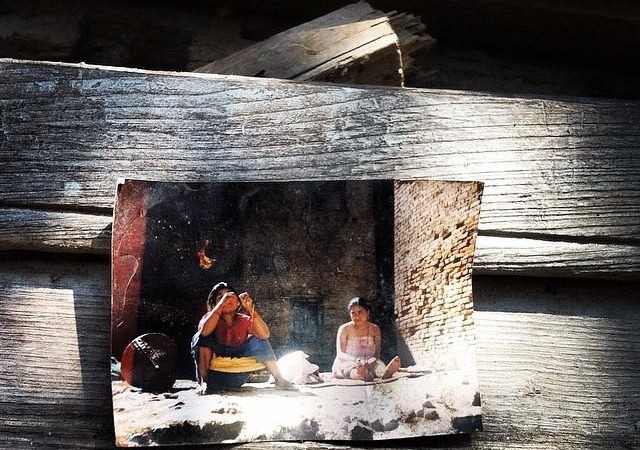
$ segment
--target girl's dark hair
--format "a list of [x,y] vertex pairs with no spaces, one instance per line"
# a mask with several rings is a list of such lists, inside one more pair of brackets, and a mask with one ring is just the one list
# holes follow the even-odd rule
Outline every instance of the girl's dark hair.
[[238,295],[237,291],[226,282],[219,282],[212,288],[207,298],[207,305],[212,308],[215,305],[217,296],[220,290],[225,289]]
[[363,308],[367,311],[370,311],[369,305],[366,299],[361,297],[356,297],[352,299],[351,299],[348,305],[348,311],[350,312],[351,308],[354,306],[359,306]]

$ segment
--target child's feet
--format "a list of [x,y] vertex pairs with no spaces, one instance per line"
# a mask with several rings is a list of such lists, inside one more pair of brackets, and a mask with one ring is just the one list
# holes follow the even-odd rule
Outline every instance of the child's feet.
[[384,372],[382,376],[382,379],[387,379],[391,377],[392,375],[400,369],[401,363],[399,356],[395,356],[387,365]]

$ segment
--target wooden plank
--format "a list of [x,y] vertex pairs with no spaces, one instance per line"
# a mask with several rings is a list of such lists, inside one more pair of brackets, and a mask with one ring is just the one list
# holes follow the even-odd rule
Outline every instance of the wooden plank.
[[[402,85],[402,63],[397,36],[391,26],[387,15],[374,9],[364,1],[360,1],[280,33],[268,39],[245,48],[224,58],[214,61],[194,70],[196,72],[305,80],[335,78],[349,80],[349,67],[356,61],[364,62],[368,55],[386,64],[386,68],[380,65],[382,73],[378,74],[373,71],[370,84]],[[375,55],[382,55],[381,59]]]
[[[640,302],[638,283],[489,277],[476,277],[474,281],[479,368],[485,431],[469,438],[435,441],[442,447],[483,449],[634,448],[640,444],[637,422],[640,417]],[[15,448],[46,446],[57,448],[111,447],[112,425],[108,369],[109,339],[109,266],[103,262],[74,258],[27,258],[17,255],[0,260],[0,322],[4,338],[0,342],[0,402],[3,413],[0,417],[0,445]],[[434,441],[417,439],[412,446],[423,447]],[[318,444],[316,448],[335,448],[329,444]],[[291,448],[305,448],[303,444],[292,443]],[[247,448],[266,448],[250,444]]]
[[576,277],[620,279],[640,279],[640,246],[635,245],[569,242],[563,241],[525,238],[521,237],[488,236],[481,233],[478,238],[474,261],[474,273],[481,275],[512,275],[554,277]]
[[86,447],[111,444],[107,432],[101,432],[98,427],[110,427],[111,413],[107,400],[109,379],[108,366],[109,333],[104,332],[109,328],[109,267],[103,262],[65,263],[63,258],[57,256],[43,262],[17,258],[2,257],[0,281],[0,321],[3,331],[3,338],[0,347],[0,404],[0,446],[15,447],[37,446]]
[[[423,16],[431,33],[442,42],[459,48],[492,49],[493,53],[510,54],[513,59],[522,59],[522,55],[528,55],[532,59],[539,57],[560,61],[560,65],[575,62],[619,68],[634,68],[640,58],[640,44],[637,38],[640,21],[640,10],[637,3],[621,0],[598,4],[569,0],[558,2],[544,0],[529,2],[518,0],[476,0],[461,2],[454,0],[410,0],[401,2],[389,0],[378,0],[373,4],[378,8],[384,9],[395,8]],[[239,0],[234,3],[235,7],[247,12],[312,18],[348,2],[344,1],[299,3],[294,1],[284,0],[273,3],[263,4],[250,0]]]
[[112,221],[112,214],[97,214],[74,212],[51,211],[16,208],[0,208],[0,251],[30,251],[64,253],[78,253],[104,255],[110,255]]
[[[533,443],[552,445],[548,434],[557,434],[559,439],[566,440],[559,448],[569,448],[574,445],[590,448],[621,447],[638,447],[637,421],[640,413],[640,383],[636,376],[638,369],[634,367],[639,347],[636,341],[640,327],[638,321],[638,283],[604,283],[597,281],[542,280],[521,278],[514,283],[514,278],[476,278],[474,284],[475,317],[482,392],[491,392],[492,398],[483,395],[483,412],[492,417],[493,401],[498,409],[509,401],[509,414],[497,414],[491,424],[485,421],[485,431],[517,430],[523,440],[529,440]],[[600,424],[614,422],[618,432],[599,428]]]
[[[485,230],[480,228],[474,260],[474,272],[483,275],[515,275],[557,277],[596,277],[612,279],[638,279],[640,275],[640,246],[632,244],[567,242],[556,240],[534,239],[523,237],[487,235]],[[76,253],[110,256],[112,215],[24,209],[20,208],[0,208],[0,251],[31,251],[57,253]]]
[[[566,63],[560,68],[532,58],[525,62],[508,54],[514,48],[517,55],[528,54],[527,46],[535,46],[535,52],[544,57],[548,51],[563,52],[570,40],[554,33],[574,33],[579,36],[579,43],[589,58],[611,58],[617,51],[617,64],[639,60],[630,44],[634,32],[632,22],[638,23],[638,8],[620,0],[586,7],[578,2],[570,6],[546,1],[521,3],[522,9],[516,14],[508,2],[487,4],[475,3],[462,9],[452,2],[376,2],[376,7],[396,9],[422,15],[436,37],[443,38],[438,52],[416,55],[414,70],[404,74],[406,86],[506,92],[558,94],[640,99],[640,91],[635,82],[636,70],[613,70],[609,67],[580,64],[570,68]],[[192,70],[210,61],[224,57],[270,35],[347,3],[307,2],[303,5],[292,4],[280,13],[274,13],[277,4],[271,3],[261,12],[255,2],[240,13],[235,9],[243,6],[236,1],[231,9],[183,8],[175,4],[112,4],[107,7],[95,0],[67,1],[73,7],[61,8],[58,2],[35,9],[24,3],[12,1],[0,17],[0,55],[4,57],[71,62],[83,61],[92,63],[155,69]],[[544,28],[532,23],[530,16],[548,10]],[[507,24],[511,32],[499,36],[493,31],[496,20]],[[539,44],[545,33],[560,41],[545,49]],[[564,24],[579,22],[586,26],[579,30],[565,30]],[[535,39],[527,39],[522,25],[535,30]],[[491,58],[482,56],[482,48],[491,48]],[[491,39],[490,45],[480,46],[478,38]],[[514,25],[514,15],[524,18],[525,22]],[[549,18],[563,25],[548,27]],[[597,34],[597,39],[585,39],[585,33]],[[463,17],[473,18],[460,26]],[[392,24],[402,43],[401,32]],[[402,48],[403,58],[410,52]],[[487,19],[493,23],[486,27]]]
[[4,60],[0,64],[0,106],[2,113],[0,141],[0,194],[4,205],[63,205],[69,207],[111,207],[116,179],[125,177],[175,181],[403,178],[473,179],[486,182],[481,223],[485,230],[632,240],[640,238],[640,102],[588,99],[518,98],[479,93],[302,84],[277,80],[194,74],[154,73],[146,71]]
[[385,13],[374,9],[366,2],[360,1],[275,35],[265,40],[247,47],[224,58],[216,60],[194,70],[195,72],[291,79],[300,81],[317,80],[343,83],[403,86],[404,72],[411,64],[410,54],[420,48],[431,48],[436,41],[424,33],[425,27],[415,16],[409,14]]

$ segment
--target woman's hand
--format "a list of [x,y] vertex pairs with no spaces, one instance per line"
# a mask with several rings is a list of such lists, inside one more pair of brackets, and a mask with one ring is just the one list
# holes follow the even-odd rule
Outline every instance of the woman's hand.
[[239,297],[240,304],[251,317],[252,324],[250,329],[250,333],[260,339],[268,339],[270,336],[270,332],[269,328],[262,318],[255,309],[254,303],[252,298],[247,292],[243,292]]
[[250,315],[254,314],[255,310],[254,303],[252,297],[246,292],[244,292],[240,294],[239,299],[242,306]]
[[233,299],[236,298],[236,294],[233,292],[226,292],[222,297],[219,302],[215,305],[212,311],[215,314],[219,317],[222,313],[226,305],[233,302]]

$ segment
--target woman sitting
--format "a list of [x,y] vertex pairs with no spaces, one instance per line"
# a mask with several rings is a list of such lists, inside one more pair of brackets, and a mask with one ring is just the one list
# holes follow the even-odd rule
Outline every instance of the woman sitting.
[[348,306],[351,321],[340,326],[337,333],[336,346],[337,355],[332,366],[332,373],[337,378],[347,378],[356,380],[371,381],[375,378],[389,379],[401,366],[400,358],[396,356],[386,365],[380,360],[381,342],[381,333],[379,327],[369,321],[369,307],[363,298],[357,297],[351,300]]
[[[246,292],[238,295],[236,291],[225,282],[220,282],[213,287],[207,299],[207,312],[199,322],[198,329],[192,340],[192,353],[195,359],[197,380],[200,384],[198,393],[206,393],[228,388],[238,388],[248,380],[249,373],[236,373],[232,374],[210,371],[211,360],[217,356],[226,357],[239,357],[252,356],[258,361],[262,363],[275,379],[276,389],[292,389],[292,384],[281,376],[277,366],[275,355],[269,341],[270,329],[256,310],[250,295]],[[247,314],[238,313],[241,305]]]

